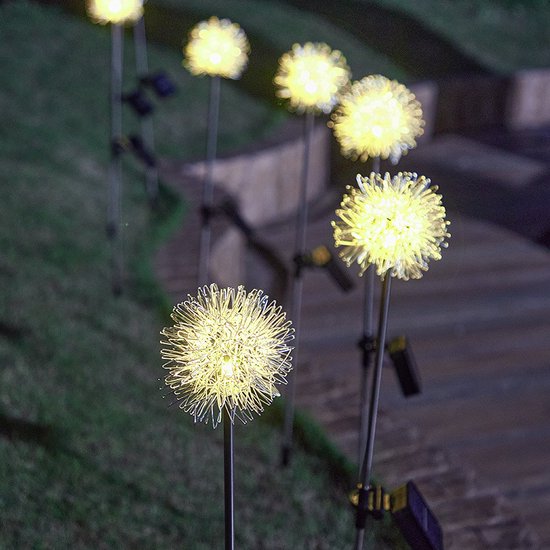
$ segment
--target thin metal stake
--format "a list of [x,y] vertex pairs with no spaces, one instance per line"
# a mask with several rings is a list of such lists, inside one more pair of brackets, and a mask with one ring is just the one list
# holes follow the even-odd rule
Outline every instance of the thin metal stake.
[[[374,297],[375,270],[374,266],[370,266],[367,270],[365,280],[364,298],[363,319],[363,330],[361,342],[362,350],[362,360],[360,400],[360,418],[359,431],[358,454],[358,461],[359,473],[361,473],[364,450],[366,445],[367,431],[368,405],[368,376],[374,349]],[[380,172],[380,158],[374,156],[372,164],[372,172]]]
[[295,238],[294,258],[297,263],[295,267],[292,288],[292,294],[291,317],[295,332],[295,346],[293,352],[293,367],[288,378],[288,388],[286,394],[282,449],[282,456],[281,461],[283,466],[289,465],[292,445],[295,404],[295,381],[297,372],[303,285],[303,272],[299,263],[306,251],[306,236],[308,212],[307,190],[309,174],[310,153],[313,136],[315,120],[315,113],[308,111],[305,116],[304,133],[304,148],[299,201],[295,227],[296,231]]
[[111,129],[110,138],[111,157],[109,171],[109,196],[107,232],[112,245],[112,289],[115,294],[119,294],[122,290],[123,270],[123,260],[122,237],[120,232],[121,220],[122,170],[120,143],[122,136],[122,82],[123,60],[123,27],[118,24],[111,24],[111,75],[110,98]]
[[199,287],[209,283],[209,270],[211,231],[211,211],[213,204],[213,196],[214,192],[213,179],[214,166],[217,152],[217,145],[219,114],[220,92],[220,84],[221,80],[219,76],[213,76],[211,78],[208,113],[207,138],[206,171],[203,186],[201,209],[201,226],[200,247],[199,270]]
[[[149,71],[148,64],[146,35],[144,18],[142,16],[135,24],[133,30],[136,70],[138,79],[147,77]],[[146,190],[149,202],[152,208],[156,206],[158,199],[158,170],[156,166],[145,166]],[[145,147],[155,157],[154,126],[152,116],[150,116],[141,117],[140,124],[142,140]]]
[[355,550],[362,550],[364,537],[369,483],[372,471],[373,454],[379,401],[384,355],[385,344],[387,329],[392,275],[387,271],[383,278],[382,297],[380,307],[374,377],[369,408],[367,440],[361,471],[359,485],[359,501],[357,510]]
[[362,350],[360,408],[359,442],[358,449],[358,455],[359,475],[361,471],[363,458],[367,435],[368,401],[368,378],[375,344],[373,320],[375,268],[371,265],[367,270],[365,278],[363,318],[363,330],[361,342]]
[[234,550],[234,453],[233,430],[233,423],[228,412],[224,409],[223,421],[224,427],[224,504],[225,526],[225,550]]

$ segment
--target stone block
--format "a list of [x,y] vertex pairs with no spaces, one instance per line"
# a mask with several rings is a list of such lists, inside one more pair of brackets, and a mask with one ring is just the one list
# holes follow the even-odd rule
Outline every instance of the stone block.
[[512,79],[506,105],[506,125],[512,129],[522,129],[542,126],[550,123],[550,69],[534,69],[517,72]]
[[211,260],[211,270],[215,275],[215,280],[222,286],[227,286],[236,287],[245,281],[244,265],[245,243],[242,233],[234,228],[228,228],[216,241],[212,249]]

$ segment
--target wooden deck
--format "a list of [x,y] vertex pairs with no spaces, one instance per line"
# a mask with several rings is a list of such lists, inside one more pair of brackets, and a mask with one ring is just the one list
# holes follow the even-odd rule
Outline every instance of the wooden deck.
[[[540,548],[550,548],[550,395],[550,252],[508,231],[450,212],[452,238],[441,262],[434,262],[421,281],[395,281],[392,287],[389,336],[407,335],[416,359],[424,387],[421,395],[404,399],[389,364],[384,372],[381,405],[386,415],[377,444],[374,472],[391,485],[400,485],[420,472],[420,484],[446,528],[448,548],[506,548],[537,547],[528,535],[519,536],[516,513],[521,513],[540,539]],[[357,287],[346,295],[336,288],[326,272],[308,272],[304,287],[301,339],[297,389],[299,404],[309,410],[353,459],[357,456],[358,392],[360,373],[358,343],[361,327],[363,280],[356,277]],[[500,523],[508,524],[513,535],[493,546],[490,532],[483,530],[487,505],[501,507]],[[333,242],[329,220],[335,216],[328,211],[310,224],[308,237],[311,246]],[[442,482],[447,484],[447,476],[457,477],[455,467],[462,470],[461,483],[468,485],[469,501],[460,503],[461,494],[438,493],[437,477],[442,473]],[[293,240],[290,225],[268,230],[264,236],[276,247]],[[471,540],[458,532],[468,511],[477,510],[480,515],[469,518]],[[391,452],[405,445],[412,449],[409,466],[394,462],[407,460]],[[438,470],[438,452],[445,455],[443,470]],[[468,510],[448,508],[452,500]]]

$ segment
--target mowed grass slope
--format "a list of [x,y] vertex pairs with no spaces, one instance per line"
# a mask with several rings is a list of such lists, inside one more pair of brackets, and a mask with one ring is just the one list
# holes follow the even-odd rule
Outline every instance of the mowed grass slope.
[[[0,67],[4,77],[0,93],[1,128],[0,175],[2,186],[0,209],[0,548],[221,548],[223,539],[222,474],[222,432],[207,426],[194,426],[191,419],[162,398],[159,332],[166,320],[160,317],[159,291],[147,277],[147,254],[159,233],[181,218],[182,207],[164,190],[158,216],[148,213],[140,168],[125,158],[123,220],[128,281],[124,295],[115,299],[110,292],[109,249],[105,236],[108,150],[108,31],[35,4],[19,1],[0,5]],[[236,517],[237,547],[245,549],[349,548],[353,537],[353,522],[341,479],[323,455],[298,449],[292,467],[282,472],[278,466],[280,431],[262,418],[236,429]],[[151,48],[151,66],[167,69],[176,79],[181,92],[161,106],[157,119],[159,149],[163,154],[198,155],[195,142],[201,141],[205,81],[188,78],[180,68],[179,52]],[[234,87],[226,87],[225,146],[256,137],[278,116]]]
[[462,51],[478,61],[488,68],[503,73],[508,73],[527,68],[548,67],[550,63],[550,42],[549,37],[550,15],[550,4],[544,0],[416,0],[362,0],[365,4],[373,3],[405,13],[424,23],[427,27],[440,34]]

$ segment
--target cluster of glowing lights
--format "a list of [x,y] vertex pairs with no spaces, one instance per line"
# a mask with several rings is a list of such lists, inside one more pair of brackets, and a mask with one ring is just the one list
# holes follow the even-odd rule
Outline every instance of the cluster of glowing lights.
[[143,16],[143,0],[88,0],[87,5],[87,10],[91,19],[100,24],[117,24],[134,23]]
[[430,179],[411,173],[399,173],[391,178],[389,172],[383,176],[374,172],[368,177],[356,176],[359,189],[349,187],[336,213],[339,219],[333,222],[335,246],[341,247],[340,256],[348,266],[355,262],[360,266],[360,276],[371,265],[375,265],[378,275],[383,276],[387,273],[404,280],[420,278],[427,269],[429,260],[441,260],[441,248],[447,246],[445,239],[451,236],[447,231],[449,223],[445,218],[446,213],[436,187],[430,187]]
[[207,21],[200,22],[191,30],[189,40],[184,49],[184,64],[192,74],[197,75],[219,76],[232,79],[238,79],[247,65],[250,48],[246,35],[239,25],[234,23],[227,19],[219,19],[214,16]]
[[405,152],[416,146],[415,138],[423,134],[423,123],[421,106],[411,91],[403,85],[380,75],[370,75],[353,84],[350,90],[341,97],[340,104],[333,114],[331,124],[335,136],[339,142],[344,156],[365,161],[370,157],[390,158],[395,164]]
[[283,55],[279,60],[279,68],[274,80],[275,85],[278,86],[277,92],[278,97],[288,99],[291,107],[299,112],[310,111],[320,111],[328,114],[338,101],[338,93],[349,83],[350,71],[345,58],[340,51],[331,49],[327,44],[309,42],[303,45],[294,44],[291,50]]
[[252,413],[260,414],[279,394],[275,384],[286,383],[286,376],[291,368],[291,363],[289,342],[294,338],[290,322],[281,308],[259,290],[246,291],[243,287],[221,289],[214,284],[199,289],[197,297],[188,296],[186,301],[175,306],[172,314],[173,326],[164,329],[161,333],[166,339],[162,343],[161,355],[167,362],[162,366],[169,371],[164,381],[175,394],[181,409],[191,414],[196,421],[211,421],[214,428],[220,422],[225,408],[233,422],[235,416],[244,422],[252,418]]

